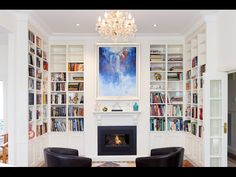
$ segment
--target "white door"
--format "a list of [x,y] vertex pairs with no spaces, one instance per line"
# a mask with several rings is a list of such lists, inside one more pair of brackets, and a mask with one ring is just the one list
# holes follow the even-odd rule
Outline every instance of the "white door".
[[227,166],[227,103],[228,105],[227,97],[228,95],[227,90],[228,82],[226,73],[220,73],[205,73],[204,78],[204,87],[203,85],[204,93],[204,110],[205,108],[204,115],[204,135],[205,133],[204,140],[204,162],[205,166],[212,167],[223,167]]

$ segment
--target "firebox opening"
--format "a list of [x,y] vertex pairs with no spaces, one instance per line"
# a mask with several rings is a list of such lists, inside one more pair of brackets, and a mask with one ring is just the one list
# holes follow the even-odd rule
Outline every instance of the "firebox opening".
[[128,146],[129,144],[129,135],[127,134],[106,134],[105,137],[105,146]]

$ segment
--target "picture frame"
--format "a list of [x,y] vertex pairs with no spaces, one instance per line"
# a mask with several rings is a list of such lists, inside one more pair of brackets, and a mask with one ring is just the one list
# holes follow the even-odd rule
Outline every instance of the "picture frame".
[[96,100],[139,100],[140,94],[140,43],[97,43],[96,46]]

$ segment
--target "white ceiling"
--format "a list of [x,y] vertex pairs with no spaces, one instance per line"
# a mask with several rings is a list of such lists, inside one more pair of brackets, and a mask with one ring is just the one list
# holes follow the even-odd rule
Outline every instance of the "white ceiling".
[[[183,34],[189,28],[208,11],[198,10],[128,10],[132,15],[135,19],[137,25],[138,33],[146,33]],[[36,18],[50,34],[69,33],[96,33],[95,25],[99,15],[103,17],[105,10],[32,10],[32,16]],[[152,26],[155,22],[158,25],[156,29]],[[79,22],[79,27],[75,26]]]

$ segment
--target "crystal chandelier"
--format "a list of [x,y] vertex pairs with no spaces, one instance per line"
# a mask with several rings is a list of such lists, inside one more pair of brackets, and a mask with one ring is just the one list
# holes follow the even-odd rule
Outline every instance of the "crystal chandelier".
[[126,12],[116,11],[112,11],[108,13],[106,12],[105,11],[104,18],[105,19],[101,19],[100,15],[96,24],[96,29],[100,35],[101,35],[106,38],[110,38],[114,41],[116,41],[119,39],[117,38],[122,38],[125,40],[126,40],[130,37],[134,36],[134,34],[137,30],[137,26],[136,26],[134,18],[132,18],[131,14]]

